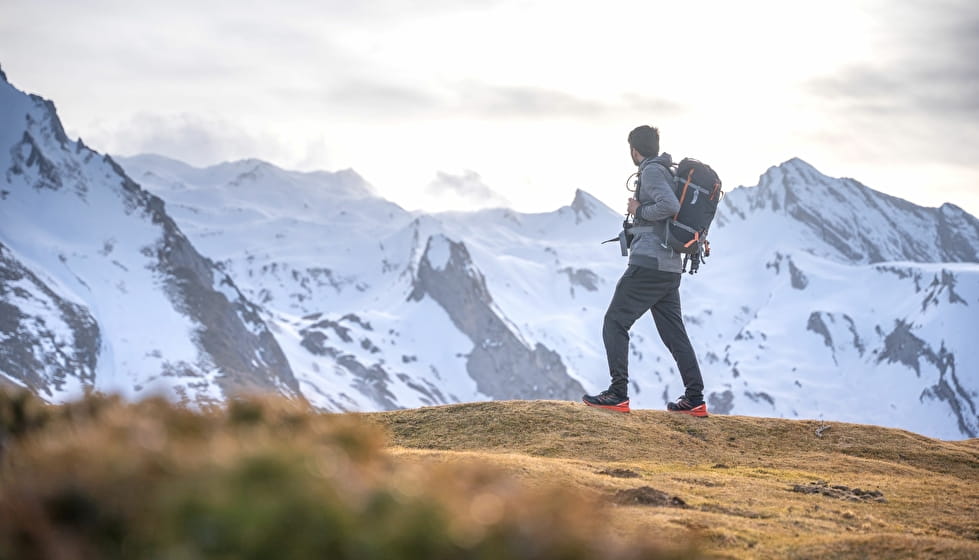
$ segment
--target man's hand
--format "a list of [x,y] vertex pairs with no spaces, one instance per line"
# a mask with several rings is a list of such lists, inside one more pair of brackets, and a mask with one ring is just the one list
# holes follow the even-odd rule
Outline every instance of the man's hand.
[[630,198],[628,201],[628,211],[627,209],[629,215],[635,215],[636,212],[640,205],[640,202],[634,198]]

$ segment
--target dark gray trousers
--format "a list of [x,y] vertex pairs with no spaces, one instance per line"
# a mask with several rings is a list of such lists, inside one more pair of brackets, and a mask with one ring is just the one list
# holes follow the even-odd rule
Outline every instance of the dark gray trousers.
[[629,328],[647,311],[651,312],[660,337],[675,360],[685,388],[685,396],[695,402],[702,400],[704,387],[701,372],[682,320],[679,292],[681,274],[662,271],[630,264],[618,282],[604,319],[603,336],[612,381],[610,388],[613,392],[624,396],[628,396],[628,376]]

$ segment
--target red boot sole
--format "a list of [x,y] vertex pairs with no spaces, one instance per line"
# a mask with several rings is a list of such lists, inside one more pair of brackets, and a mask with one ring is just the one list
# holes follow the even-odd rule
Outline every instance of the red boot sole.
[[705,403],[690,410],[667,410],[671,412],[688,415],[696,417],[709,417]]
[[588,406],[617,412],[622,413],[630,413],[629,402],[630,401],[626,401],[618,405],[611,406],[605,405],[599,405],[590,403],[586,401],[581,401]]

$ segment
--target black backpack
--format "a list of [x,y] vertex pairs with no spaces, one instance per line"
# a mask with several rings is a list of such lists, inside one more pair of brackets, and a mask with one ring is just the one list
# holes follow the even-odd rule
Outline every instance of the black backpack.
[[684,255],[683,270],[685,272],[689,261],[691,275],[698,271],[700,262],[710,255],[710,247],[707,237],[710,225],[716,213],[718,203],[723,195],[720,178],[710,166],[692,158],[684,158],[678,165],[675,172],[675,192],[680,203],[680,208],[677,214],[667,222],[663,245]]

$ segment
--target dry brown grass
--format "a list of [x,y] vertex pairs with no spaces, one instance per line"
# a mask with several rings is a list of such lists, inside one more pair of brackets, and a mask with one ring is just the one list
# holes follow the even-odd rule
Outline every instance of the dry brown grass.
[[[636,503],[621,499],[624,491],[640,497],[657,491],[680,499],[686,507],[655,505],[612,505],[613,529],[624,538],[651,534],[680,546],[693,542],[717,558],[979,558],[979,440],[939,441],[897,429],[842,423],[714,415],[706,420],[656,411],[637,411],[626,415],[593,409],[577,403],[546,401],[515,401],[466,404],[369,414],[364,416],[388,429],[394,446],[390,452],[401,461],[425,464],[481,463],[498,466],[533,485],[557,485],[576,489],[611,504]],[[820,482],[841,488],[832,492],[842,498],[793,491],[793,487]],[[856,490],[881,492],[885,502],[868,493],[862,500]]]
[[[623,539],[610,520],[614,512],[597,494],[560,486],[543,476],[531,483],[498,464],[456,456],[428,458],[389,448],[385,431],[358,415],[317,414],[302,403],[281,398],[246,398],[204,411],[192,411],[157,398],[133,404],[96,395],[62,406],[48,406],[27,393],[0,391],[0,560],[260,559],[453,560],[637,560],[698,558],[696,550],[665,550],[654,536],[635,533]],[[529,455],[514,455],[513,460],[539,470],[541,464]]]

